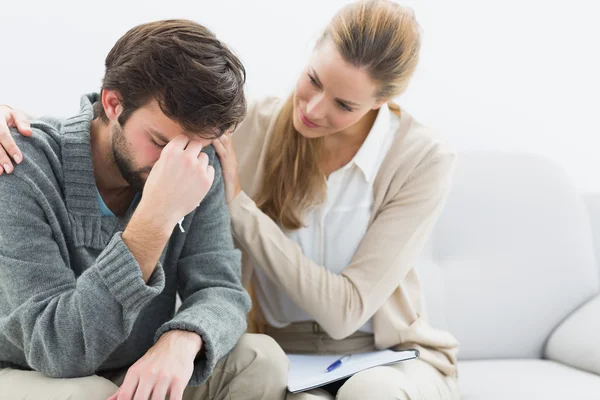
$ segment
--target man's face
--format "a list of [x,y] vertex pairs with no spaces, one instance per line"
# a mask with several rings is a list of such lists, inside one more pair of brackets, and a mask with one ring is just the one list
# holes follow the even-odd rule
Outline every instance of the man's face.
[[141,192],[152,168],[160,156],[162,150],[168,142],[180,134],[184,134],[206,146],[210,145],[211,140],[202,138],[185,130],[176,122],[168,118],[160,108],[157,102],[154,100],[146,105],[134,111],[127,120],[123,128],[118,122],[114,121],[110,125],[113,157],[124,179],[133,187],[136,192]]

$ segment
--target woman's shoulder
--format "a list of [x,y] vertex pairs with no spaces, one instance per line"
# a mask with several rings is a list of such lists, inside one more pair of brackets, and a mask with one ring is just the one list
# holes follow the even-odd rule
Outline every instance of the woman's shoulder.
[[405,110],[402,110],[398,116],[398,127],[391,151],[394,159],[407,161],[412,159],[412,163],[416,166],[431,161],[445,161],[453,164],[456,157],[456,151],[443,133],[422,123]]
[[259,98],[250,98],[248,102],[249,103],[247,117],[260,117],[264,118],[267,117],[272,116],[272,113],[279,110],[283,104],[285,99],[277,96],[267,96]]
[[444,181],[449,181],[453,174],[456,161],[456,152],[446,137],[438,131],[420,122],[402,108],[399,113],[394,113],[397,117],[397,129],[389,151],[379,171],[378,183],[389,189],[391,193],[400,193],[400,189],[404,186],[407,181],[420,177],[427,180],[431,185],[444,185]]
[[268,128],[276,118],[284,102],[282,98],[271,96],[255,99],[249,99],[248,104],[248,109],[244,119],[236,128],[233,132],[233,137],[240,136],[248,137],[249,136],[256,137],[257,135],[264,136]]

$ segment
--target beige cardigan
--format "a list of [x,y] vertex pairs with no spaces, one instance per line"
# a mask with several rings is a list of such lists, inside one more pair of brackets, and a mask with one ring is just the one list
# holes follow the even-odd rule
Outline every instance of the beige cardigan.
[[[413,267],[444,205],[450,186],[456,155],[408,114],[403,111],[397,135],[374,181],[374,207],[368,229],[351,262],[340,275],[334,274],[304,256],[299,246],[285,235],[277,224],[258,209],[252,199],[261,185],[267,145],[283,100],[268,98],[250,105],[247,117],[236,130],[232,138],[237,157],[242,191],[230,204],[233,234],[243,253],[243,284],[251,291],[252,271],[255,264],[295,302],[318,322],[333,339],[342,339],[352,334],[371,318],[376,346],[380,348],[418,348],[422,358],[447,375],[456,375],[456,359],[459,343],[450,333],[432,328],[427,322],[422,302],[421,285]],[[255,304],[249,323],[251,331],[260,332],[264,323]],[[390,104],[390,109],[400,116],[400,109],[394,104]]]

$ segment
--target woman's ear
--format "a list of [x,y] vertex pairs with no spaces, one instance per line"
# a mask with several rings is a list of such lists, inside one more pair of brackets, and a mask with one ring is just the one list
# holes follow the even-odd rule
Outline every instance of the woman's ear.
[[387,103],[388,99],[383,99],[381,100],[380,100],[374,105],[372,109],[374,110],[378,110],[383,104]]
[[103,89],[101,96],[102,105],[106,114],[107,118],[112,121],[116,121],[120,115],[123,110],[118,94],[115,90],[109,90]]

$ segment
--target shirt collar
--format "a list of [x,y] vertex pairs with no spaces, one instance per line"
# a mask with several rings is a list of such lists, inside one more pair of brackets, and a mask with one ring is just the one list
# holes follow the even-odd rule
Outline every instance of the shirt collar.
[[380,108],[375,121],[366,139],[352,161],[363,173],[365,178],[369,183],[375,178],[379,165],[379,157],[380,151],[385,141],[385,138],[389,132],[390,128],[390,111],[386,102]]
[[98,204],[100,211],[102,217],[113,217],[115,216],[113,212],[109,209],[103,200],[98,190],[97,191],[97,198]]

